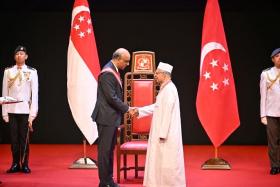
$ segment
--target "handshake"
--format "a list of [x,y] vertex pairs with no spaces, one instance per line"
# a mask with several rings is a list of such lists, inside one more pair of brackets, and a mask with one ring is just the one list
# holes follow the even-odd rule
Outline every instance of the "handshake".
[[129,108],[128,112],[131,117],[135,117],[139,116],[139,112],[138,108],[134,107],[129,107]]

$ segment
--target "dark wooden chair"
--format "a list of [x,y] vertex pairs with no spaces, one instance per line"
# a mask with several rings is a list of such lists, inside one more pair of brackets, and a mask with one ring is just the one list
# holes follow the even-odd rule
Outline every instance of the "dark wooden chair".
[[[138,166],[138,155],[145,155],[147,150],[148,137],[151,123],[151,116],[145,117],[140,119],[134,118],[127,114],[125,114],[124,119],[124,123],[118,128],[117,143],[117,180],[120,184],[120,174],[122,170],[124,174],[124,179],[127,179],[127,171],[131,169],[135,169],[135,178],[139,177],[138,176],[138,171],[144,170],[144,166]],[[143,73],[132,73],[130,72],[125,75],[124,86],[124,100],[131,106],[145,106],[154,103],[159,87],[155,82],[153,78],[154,74],[153,72]],[[129,155],[134,155],[134,166],[128,166],[127,157]]]

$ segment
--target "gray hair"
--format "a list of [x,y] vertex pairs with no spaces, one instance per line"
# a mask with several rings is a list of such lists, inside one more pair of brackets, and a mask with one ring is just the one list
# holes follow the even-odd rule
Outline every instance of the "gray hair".
[[124,53],[129,53],[127,49],[123,48],[121,48],[117,49],[114,53],[113,52],[112,59],[117,59],[121,57]]
[[171,73],[166,71],[162,70],[162,72],[170,77],[171,77]]
[[119,59],[121,57],[121,53],[117,50],[113,53],[112,58],[113,59]]

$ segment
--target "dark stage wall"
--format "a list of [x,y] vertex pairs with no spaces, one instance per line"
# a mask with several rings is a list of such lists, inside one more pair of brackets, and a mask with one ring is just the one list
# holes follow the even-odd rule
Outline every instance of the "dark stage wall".
[[[102,66],[110,59],[114,50],[120,47],[125,47],[131,51],[144,50],[154,51],[156,55],[156,62],[162,61],[174,65],[173,80],[177,86],[180,97],[183,135],[184,144],[211,144],[197,117],[195,104],[199,72],[201,36],[205,1],[201,0],[185,1],[181,0],[167,1],[152,1],[151,5],[148,0],[140,2],[114,0],[116,1],[96,1],[96,5],[90,1],[91,10],[100,61]],[[67,50],[69,38],[72,6],[74,1],[32,1],[25,1],[17,6],[10,6],[9,2],[3,1],[0,10],[1,23],[0,32],[0,65],[1,79],[5,67],[13,65],[13,51],[18,44],[27,45],[29,56],[27,64],[37,69],[39,76],[39,114],[34,125],[35,132],[32,137],[32,143],[81,143],[82,137],[79,130],[73,120],[67,101],[66,73],[67,69]],[[239,128],[229,137],[225,144],[266,144],[266,138],[265,127],[260,123],[259,112],[259,79],[261,71],[266,68],[272,66],[269,56],[273,49],[280,46],[279,32],[280,28],[279,22],[280,14],[276,5],[269,1],[265,1],[266,4],[244,4],[240,1],[229,1],[223,0],[220,4],[235,80],[241,124]],[[1,121],[0,131],[1,143],[9,143],[9,128]]]

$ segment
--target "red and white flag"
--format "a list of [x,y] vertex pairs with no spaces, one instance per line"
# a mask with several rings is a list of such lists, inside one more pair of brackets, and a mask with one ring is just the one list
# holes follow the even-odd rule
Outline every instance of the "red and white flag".
[[219,147],[240,124],[236,95],[234,80],[229,54],[219,7],[218,0],[208,0],[207,3],[204,17],[201,52],[200,67],[200,76],[196,104],[197,112],[201,123],[209,137],[215,147]]
[[96,103],[97,95],[97,85],[98,75],[100,72],[100,67],[97,49],[95,39],[92,23],[90,12],[87,0],[75,0],[75,1],[72,13],[71,32],[69,41],[68,52],[67,77],[67,86],[68,102],[74,119],[79,128],[89,143],[89,144],[93,144],[98,136],[97,127],[96,123],[92,121],[91,115],[94,109]]

